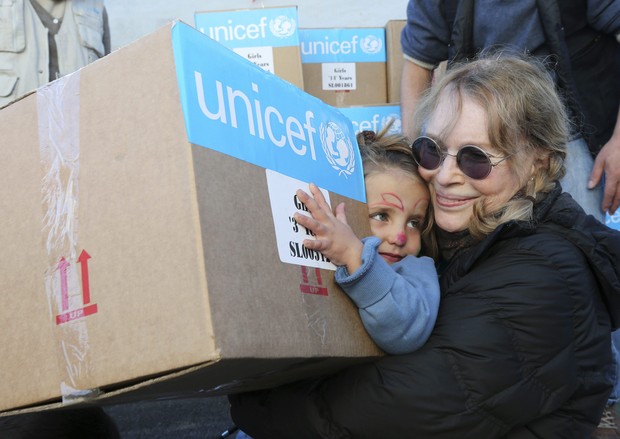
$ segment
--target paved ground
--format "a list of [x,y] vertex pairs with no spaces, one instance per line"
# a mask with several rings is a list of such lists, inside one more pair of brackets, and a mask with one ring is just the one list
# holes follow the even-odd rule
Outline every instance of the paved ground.
[[[187,399],[145,402],[106,406],[105,410],[114,419],[122,439],[220,439],[220,433],[232,425],[228,412],[228,403],[226,397],[212,397]],[[0,418],[0,438],[19,439],[41,439],[40,434],[35,437],[31,435],[9,434],[16,431],[10,429],[6,431],[3,427],[7,422],[10,427],[10,418]],[[619,438],[620,434],[611,430],[606,430],[599,435],[595,434],[592,438],[602,439]],[[611,423],[618,425],[617,421],[620,417],[620,405],[616,404]],[[50,436],[45,435],[46,438],[67,439],[66,434]],[[71,435],[72,439],[89,439],[81,434]]]
[[208,398],[196,398],[181,400],[173,400],[133,403],[106,407],[106,411],[115,419],[122,439],[215,439],[219,437],[220,433],[232,425],[228,411],[228,402],[226,397],[212,397]]
[[[104,410],[112,417],[120,434],[121,439],[213,439],[220,438],[222,432],[232,426],[228,410],[229,406],[226,397],[211,397],[173,400],[141,402],[105,406]],[[100,437],[99,433],[94,433],[92,429],[97,428],[99,432],[108,421],[102,418],[101,408],[77,407],[67,407],[60,410],[48,410],[12,416],[0,417],[0,439],[92,439],[93,435]]]

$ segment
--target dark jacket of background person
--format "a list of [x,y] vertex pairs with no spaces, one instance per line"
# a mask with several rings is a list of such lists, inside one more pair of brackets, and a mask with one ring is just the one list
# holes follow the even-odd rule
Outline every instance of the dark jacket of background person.
[[[570,108],[576,128],[585,138],[593,155],[597,154],[601,148],[611,138],[617,119],[620,100],[620,45],[615,37],[620,19],[620,3],[616,0],[535,0],[545,39],[541,47],[531,48],[533,54],[548,58],[548,63],[556,72],[558,85]],[[474,28],[474,0],[445,0],[441,2],[433,1],[436,8],[440,8],[448,25],[449,39],[448,61],[450,65],[474,58],[477,53],[486,48],[476,47],[473,40]],[[404,49],[414,46],[413,42],[418,36],[414,27],[405,26],[401,37]],[[427,59],[417,53],[414,57],[433,65],[437,60]],[[408,8],[415,8],[414,2],[408,2]]]
[[[596,427],[613,384],[605,363],[610,364],[610,309],[605,305],[609,298],[615,305],[620,294],[620,269],[616,262],[620,256],[620,236],[586,215],[572,198],[558,187],[534,208],[535,223],[508,222],[502,225],[480,242],[454,256],[441,274],[442,296],[438,320],[429,340],[420,350],[408,355],[388,356],[322,380],[307,381],[272,390],[231,396],[231,414],[238,427],[254,438],[374,438],[388,437],[444,439],[463,438],[587,438]],[[614,320],[616,325],[619,312],[616,307]]]

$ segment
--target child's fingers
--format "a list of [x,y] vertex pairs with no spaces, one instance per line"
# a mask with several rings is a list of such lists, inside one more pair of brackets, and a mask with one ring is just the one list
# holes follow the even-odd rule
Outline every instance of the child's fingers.
[[320,208],[326,212],[327,212],[331,213],[331,209],[324,197],[322,192],[320,190],[314,183],[310,183],[309,188],[314,199]]
[[309,230],[316,236],[327,234],[328,230],[323,223],[317,220],[312,217],[296,212],[293,216],[297,223]]
[[335,215],[338,220],[347,225],[348,225],[345,209],[345,204],[346,203],[342,202],[336,207],[335,211]]
[[312,210],[317,210],[317,206],[313,198],[307,193],[301,189],[297,189],[296,194],[297,198],[305,205],[308,210],[312,213]]
[[312,218],[306,215],[296,212],[293,216],[295,220],[299,224],[306,228],[314,233],[316,233],[316,229],[317,229],[320,223]]
[[320,239],[305,239],[303,242],[304,247],[305,247],[311,250],[315,250],[321,252],[327,249],[329,245],[327,241]]
[[314,198],[302,190],[300,189],[295,192],[298,198],[306,207],[312,216],[313,217],[320,221],[324,220],[330,217],[331,213],[328,208],[327,211],[320,206]]

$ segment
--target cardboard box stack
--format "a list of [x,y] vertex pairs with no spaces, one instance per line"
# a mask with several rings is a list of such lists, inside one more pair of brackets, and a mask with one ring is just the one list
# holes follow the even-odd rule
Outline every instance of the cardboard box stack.
[[396,103],[400,102],[400,86],[402,74],[402,70],[404,59],[400,39],[401,33],[406,23],[406,20],[389,20],[385,27],[386,41],[387,97],[387,102],[392,103]]
[[210,11],[196,12],[194,16],[196,28],[209,36],[262,68],[303,89],[303,78],[300,53],[298,27],[297,6],[275,8],[262,8],[216,11]]
[[333,282],[333,264],[303,246],[306,231],[292,220],[293,212],[305,209],[293,193],[312,180],[322,188],[332,204],[346,200],[350,220],[358,235],[368,235],[363,178],[352,125],[340,112],[238,56],[190,26],[175,21],[152,34],[0,110],[0,129],[2,133],[0,203],[7,213],[0,218],[0,261],[4,274],[0,279],[0,331],[4,336],[0,368],[0,412],[5,414],[85,400],[101,403],[136,399],[223,394],[278,384],[382,354],[366,334],[353,304]]
[[[385,104],[400,105],[400,86],[403,57],[400,42],[400,35],[406,20],[389,20],[383,28],[311,28],[297,29],[297,8],[292,6],[279,8],[262,8],[195,12],[195,24],[198,29],[254,63],[288,81],[328,104],[340,108],[355,107],[355,117],[361,117],[362,107],[368,106],[367,112],[386,112],[392,109],[378,109]],[[400,130],[400,116],[391,131]]]
[[356,28],[322,29],[299,29],[305,91],[321,99],[328,104],[339,107],[355,105],[370,105],[387,103],[385,32],[384,28]]
[[385,104],[383,105],[355,106],[342,108],[338,108],[345,116],[351,120],[356,134],[362,131],[367,130],[378,132],[386,127],[390,123],[389,133],[401,133],[401,127],[400,106],[392,104]]

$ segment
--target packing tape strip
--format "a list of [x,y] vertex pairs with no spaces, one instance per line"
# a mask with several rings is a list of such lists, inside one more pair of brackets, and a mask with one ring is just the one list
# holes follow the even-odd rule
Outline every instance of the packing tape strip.
[[92,368],[86,318],[66,319],[57,317],[71,315],[71,310],[81,307],[82,295],[77,266],[78,252],[78,182],[80,159],[79,129],[80,97],[80,73],[76,72],[52,82],[36,91],[40,154],[42,173],[43,234],[48,260],[48,267],[45,274],[45,288],[57,349],[57,358],[61,372],[60,392],[64,403],[95,396],[100,392],[87,388]]
[[[300,285],[301,294],[297,295],[300,297],[307,321],[307,326],[311,331],[320,341],[321,346],[325,347],[328,329],[327,318],[327,314],[329,302],[326,300],[327,290],[323,285],[320,268],[301,266],[302,281]],[[319,292],[314,294],[306,294],[310,290]],[[319,291],[325,290],[323,293]]]

